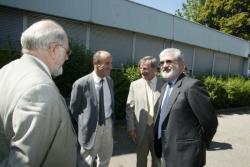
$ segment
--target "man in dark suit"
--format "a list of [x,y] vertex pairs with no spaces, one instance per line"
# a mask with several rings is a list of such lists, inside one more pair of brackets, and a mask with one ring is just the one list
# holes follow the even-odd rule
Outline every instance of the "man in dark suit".
[[131,83],[127,100],[126,115],[128,134],[129,138],[133,140],[136,144],[137,162],[137,167],[147,167],[147,158],[149,151],[151,152],[152,162],[152,167],[160,167],[161,163],[160,158],[157,157],[154,152],[154,130],[153,121],[155,118],[156,111],[160,95],[160,91],[162,86],[164,82],[161,77],[156,76],[157,70],[157,62],[155,57],[149,56],[144,56],[139,62],[140,72],[143,77]]
[[185,63],[183,55],[179,49],[171,48],[163,50],[160,54],[160,67],[162,76],[167,79],[168,83],[165,84],[162,89],[157,116],[155,123],[155,141],[156,153],[159,158],[162,154],[163,163],[162,167],[201,167],[205,165],[206,150],[209,146],[218,126],[217,118],[205,87],[201,81],[185,76],[183,73],[185,69]]
[[105,51],[97,51],[93,57],[93,61],[94,71],[91,73],[77,80],[73,85],[71,96],[70,107],[73,117],[77,121],[78,125],[78,139],[80,146],[80,162],[79,166],[92,166],[97,157],[97,167],[108,167],[112,155],[113,149],[113,133],[112,135],[113,124],[111,116],[114,109],[113,82],[109,76],[112,68],[112,56],[109,52]]

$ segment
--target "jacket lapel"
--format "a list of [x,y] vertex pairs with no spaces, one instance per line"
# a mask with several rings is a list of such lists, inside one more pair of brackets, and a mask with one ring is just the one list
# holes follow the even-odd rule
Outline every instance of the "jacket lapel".
[[113,113],[114,111],[114,98],[113,85],[111,78],[107,77],[106,77],[108,84],[111,96],[112,102],[111,103]]
[[161,94],[160,89],[161,91],[161,84],[159,80],[159,78],[157,78],[156,86],[156,90],[155,88],[153,95],[154,95],[154,107],[156,105],[158,100],[157,99],[159,98]]
[[[167,83],[165,83],[162,87],[161,93],[158,105],[157,109],[156,118],[158,118],[161,111],[162,110],[160,110],[164,95],[164,91],[165,92],[167,87]],[[155,125],[157,120],[158,119],[155,119],[154,123],[155,121]]]
[[169,98],[168,104],[166,110],[164,117],[164,119],[167,117],[171,110],[171,109],[175,102],[180,92],[181,88],[182,81],[184,76],[182,73],[178,78],[175,85],[174,86]]
[[93,74],[91,73],[88,78],[88,84],[90,88],[90,92],[92,93],[92,96],[90,97],[92,100],[95,106],[98,104],[98,100],[96,91],[95,86],[94,77],[93,79]]

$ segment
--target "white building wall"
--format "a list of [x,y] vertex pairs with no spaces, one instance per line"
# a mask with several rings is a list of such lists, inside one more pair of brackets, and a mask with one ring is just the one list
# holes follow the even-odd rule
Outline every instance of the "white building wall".
[[[84,45],[94,51],[101,49],[109,50],[113,55],[113,63],[115,68],[120,68],[122,64],[137,63],[140,58],[146,55],[151,55],[158,58],[158,55],[163,48],[170,47],[180,48],[183,52],[187,63],[188,69],[191,70],[193,75],[208,74],[223,75],[236,74],[247,75],[250,43],[246,41],[217,31],[166,13],[125,0],[70,0],[55,0],[51,2],[47,0],[40,2],[35,1],[30,4],[30,0],[24,0],[20,1],[16,0],[0,0],[0,48],[6,43],[9,36],[17,38],[13,40],[17,43],[24,28],[38,20],[46,18],[50,18],[55,20],[62,24],[71,39]],[[9,6],[15,8],[5,8]],[[16,9],[24,9],[24,11]]]
[[249,42],[229,35],[224,34],[212,29],[208,28],[160,11],[126,0],[52,0],[35,1],[27,0],[1,0],[0,5],[3,5],[31,11],[44,13],[76,20],[104,25],[131,31],[137,32],[168,39],[182,42],[214,50],[244,57],[247,57],[250,52],[249,46]]

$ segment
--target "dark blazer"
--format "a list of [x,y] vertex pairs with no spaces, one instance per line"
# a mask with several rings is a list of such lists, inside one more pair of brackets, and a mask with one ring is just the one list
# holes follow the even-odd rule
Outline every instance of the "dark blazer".
[[162,137],[161,139],[162,145],[158,143],[157,136],[157,132],[159,120],[160,106],[162,102],[164,94],[167,84],[163,86],[157,114],[157,118],[155,122],[156,134],[156,152],[157,156],[161,156],[161,148],[163,157],[165,159],[167,167],[200,167],[205,165],[206,149],[209,145],[216,131],[218,125],[218,121],[212,105],[210,101],[209,96],[205,87],[201,81],[187,77],[181,74],[178,79],[171,93],[168,105],[166,109],[165,119],[162,126]]
[[[93,73],[91,73],[77,80],[73,85],[71,96],[70,107],[73,118],[77,121],[78,127],[78,140],[81,146],[88,150],[92,148],[94,144],[96,135],[96,129],[98,122],[98,95],[96,94],[95,85],[93,77]],[[111,95],[112,101],[112,111],[114,111],[114,103],[113,86],[113,82],[111,78],[110,77],[106,77],[107,79]]]

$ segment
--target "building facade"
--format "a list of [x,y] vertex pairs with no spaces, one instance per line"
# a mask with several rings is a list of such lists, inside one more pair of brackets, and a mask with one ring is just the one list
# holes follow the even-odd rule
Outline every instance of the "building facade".
[[181,49],[184,53],[188,68],[194,76],[203,74],[218,75],[247,75],[250,50],[250,43],[244,40],[186,20],[161,11],[126,0],[55,0],[51,1],[47,0],[40,1],[24,0],[20,1],[16,0],[0,0],[0,48],[16,47],[20,49],[20,36],[23,30],[36,21],[47,18],[55,20],[63,26],[69,35],[71,42],[76,42],[82,44],[93,51],[104,49],[112,53],[113,57],[113,68],[120,68],[125,64],[136,64],[140,58],[147,55],[151,55],[158,58],[160,51],[168,47],[175,47]]

